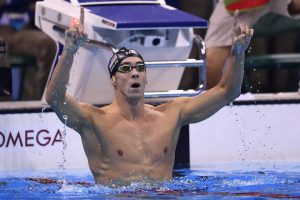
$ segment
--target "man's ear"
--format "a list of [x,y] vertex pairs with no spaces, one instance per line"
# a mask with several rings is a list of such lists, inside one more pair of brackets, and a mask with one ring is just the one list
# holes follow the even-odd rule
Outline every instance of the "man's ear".
[[114,87],[116,84],[116,79],[114,75],[111,77],[111,83]]

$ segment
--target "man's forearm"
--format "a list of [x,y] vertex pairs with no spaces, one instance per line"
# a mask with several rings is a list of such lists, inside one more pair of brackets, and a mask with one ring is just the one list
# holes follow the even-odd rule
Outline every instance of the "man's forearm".
[[232,101],[240,95],[242,82],[243,82],[244,68],[245,54],[246,53],[242,52],[241,53],[235,54],[236,55],[232,54],[228,57],[226,64],[225,70],[223,74],[222,78],[218,85],[224,89],[226,96],[230,102],[231,101]]
[[55,68],[47,89],[46,98],[47,102],[50,103],[54,101],[64,101],[66,93],[68,82],[69,84],[70,70],[71,68],[73,63],[74,55],[73,53],[68,51],[69,50],[64,49],[58,63]]
[[84,30],[84,9],[82,6],[80,9],[80,24],[75,24],[69,29],[65,30],[65,46],[59,61],[54,70],[52,77],[48,86],[46,95],[46,99],[49,104],[53,106],[58,105],[58,107],[61,107],[61,103],[66,102],[66,97],[67,85],[69,84],[70,70],[73,63],[74,56],[80,46],[81,46],[86,42],[87,36]]

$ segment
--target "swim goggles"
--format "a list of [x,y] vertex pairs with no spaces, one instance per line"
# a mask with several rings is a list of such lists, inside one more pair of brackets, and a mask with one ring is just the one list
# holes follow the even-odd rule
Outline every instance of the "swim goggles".
[[129,64],[125,63],[127,64],[123,64],[118,67],[117,71],[121,73],[128,73],[133,70],[134,67],[138,72],[144,72],[146,69],[146,67],[144,63],[138,63],[134,66],[128,63]]

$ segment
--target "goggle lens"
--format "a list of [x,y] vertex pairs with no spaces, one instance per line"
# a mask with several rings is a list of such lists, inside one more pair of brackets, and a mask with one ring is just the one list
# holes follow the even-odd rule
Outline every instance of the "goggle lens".
[[138,72],[144,72],[146,68],[144,63],[140,63],[136,64],[135,66],[133,66],[129,64],[124,64],[119,66],[118,68],[118,72],[124,73],[128,73],[133,70],[134,67]]

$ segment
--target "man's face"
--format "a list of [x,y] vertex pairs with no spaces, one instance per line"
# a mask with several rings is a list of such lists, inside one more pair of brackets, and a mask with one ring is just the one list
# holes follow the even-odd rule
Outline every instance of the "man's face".
[[124,95],[129,98],[138,98],[143,97],[146,83],[147,83],[146,73],[146,69],[142,72],[137,70],[136,68],[137,66],[140,70],[142,68],[137,65],[143,66],[144,62],[138,57],[128,57],[123,60],[120,65],[119,68],[125,67],[124,69],[129,68],[127,67],[131,66],[132,70],[128,72],[121,72],[117,71],[114,75],[112,79],[112,83],[115,87],[116,92],[120,92]]

